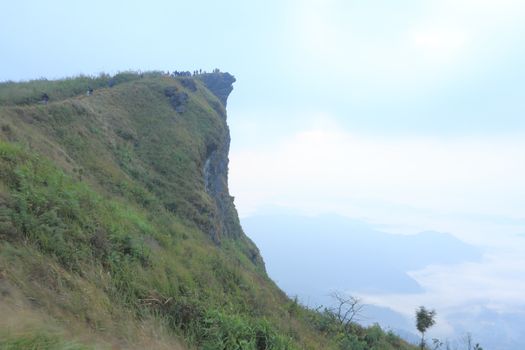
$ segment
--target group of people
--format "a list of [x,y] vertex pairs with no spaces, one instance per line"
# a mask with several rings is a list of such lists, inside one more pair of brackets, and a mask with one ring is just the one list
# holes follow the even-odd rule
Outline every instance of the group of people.
[[[170,75],[174,77],[188,77],[200,75],[204,74],[208,74],[207,72],[202,70],[203,69],[200,69],[196,70],[192,71],[194,72],[186,71],[174,71],[170,74],[168,70],[167,75]],[[212,73],[220,73],[220,70],[216,68],[217,69],[214,69]]]

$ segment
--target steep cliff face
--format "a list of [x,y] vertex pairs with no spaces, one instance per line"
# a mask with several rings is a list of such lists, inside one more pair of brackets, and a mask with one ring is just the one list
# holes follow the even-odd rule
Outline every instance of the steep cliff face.
[[[207,144],[206,149],[206,154],[203,167],[203,177],[206,192],[214,199],[217,216],[215,220],[217,224],[211,230],[210,234],[216,243],[220,244],[221,237],[225,237],[244,241],[245,245],[245,253],[253,263],[259,266],[263,266],[263,262],[258,249],[245,235],[242,229],[234,203],[233,198],[229,193],[228,184],[228,172],[230,140],[229,128],[227,124],[218,142],[212,142]],[[226,124],[226,112],[225,108],[229,94],[233,91],[233,84],[236,80],[230,73],[206,73],[198,76],[198,79],[202,81],[205,85],[220,101],[220,105],[213,100],[210,104]]]
[[233,199],[229,195],[227,180],[228,168],[228,161],[229,137],[225,136],[220,145],[208,145],[203,168],[203,175],[206,192],[214,199],[217,212],[217,225],[210,234],[218,244],[222,236],[227,236],[237,238],[240,236],[240,226],[238,224],[231,224],[232,218],[236,216],[235,209],[232,204]]
[[229,94],[233,91],[233,84],[236,80],[235,77],[228,73],[224,72],[216,72],[214,73],[207,73],[199,75],[198,77],[214,95],[216,95],[224,107],[226,107]]
[[[219,224],[211,234],[217,242],[220,242],[220,237],[224,235],[233,238],[240,238],[242,232],[233,203],[233,198],[229,195],[228,182],[228,165],[229,161],[228,157],[230,144],[230,135],[227,125],[223,133],[217,142],[211,142],[206,145],[206,151],[203,169],[203,175],[206,192],[214,199],[217,211]],[[211,92],[221,101],[220,105],[217,104],[213,105],[216,112],[220,115],[222,120],[226,123],[226,113],[225,108],[227,99],[233,88],[232,84],[235,80],[232,76],[226,73],[219,73],[215,74],[205,74],[200,78]]]
[[[239,224],[232,224],[232,219],[237,216],[233,205],[233,198],[229,195],[228,184],[228,158],[230,143],[230,136],[228,127],[226,127],[218,142],[208,143],[206,147],[206,154],[203,169],[203,175],[206,191],[215,201],[218,210],[221,226],[215,235],[218,240],[222,234],[232,237],[239,237],[241,233]],[[206,74],[206,76],[214,75],[212,86],[205,85],[221,100],[221,105],[215,104],[214,108],[226,122],[226,116],[225,105],[230,92],[233,90],[232,84],[235,79],[228,79],[229,74],[223,73],[221,74]],[[211,79],[207,78],[202,80],[209,83]]]

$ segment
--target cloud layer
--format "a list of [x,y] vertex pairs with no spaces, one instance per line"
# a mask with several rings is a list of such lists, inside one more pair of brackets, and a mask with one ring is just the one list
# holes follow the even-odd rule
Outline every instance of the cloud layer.
[[[523,224],[525,208],[525,184],[522,180],[525,176],[525,138],[520,134],[510,135],[448,138],[405,136],[379,137],[348,132],[331,123],[325,122],[323,126],[314,127],[294,134],[272,145],[234,150],[231,156],[231,184],[241,215],[246,215],[265,205],[281,205],[313,212],[336,212],[348,216],[367,219],[377,223],[399,225],[410,223],[415,230],[438,229],[461,235],[468,240],[479,238],[478,243],[485,243],[503,239],[505,233],[512,235],[518,233]],[[471,225],[469,232],[465,232],[467,222]]]

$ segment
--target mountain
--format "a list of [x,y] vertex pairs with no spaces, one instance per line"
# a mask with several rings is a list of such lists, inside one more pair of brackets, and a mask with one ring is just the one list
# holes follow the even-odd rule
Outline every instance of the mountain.
[[452,264],[467,261],[473,261],[481,259],[481,252],[475,247],[469,245],[448,234],[433,232],[424,232],[414,235],[391,234],[375,230],[365,223],[334,215],[312,217],[290,214],[267,214],[243,218],[242,223],[249,235],[261,249],[268,262],[269,273],[286,292],[292,295],[298,295],[314,304],[327,304],[330,300],[328,296],[332,290],[350,291],[354,293],[421,293],[423,288],[407,273],[433,264]]
[[[334,291],[355,295],[402,294],[416,295],[425,291],[408,273],[432,265],[456,264],[468,261],[479,261],[482,257],[482,252],[477,248],[463,242],[449,234],[428,231],[413,235],[392,234],[379,231],[363,222],[334,215],[308,216],[266,209],[268,213],[251,216],[242,219],[243,226],[266,258],[268,273],[287,294],[294,295],[311,307],[322,305],[332,305],[335,300],[331,296]],[[412,343],[418,343],[413,321],[391,309],[374,305],[364,305],[358,323],[369,326],[377,323],[386,329],[390,329]],[[465,329],[457,330],[458,334],[469,331]]]
[[392,334],[386,333],[376,326],[342,325],[330,310],[314,311],[287,297],[268,276],[258,248],[243,232],[228,186],[228,153],[230,140],[225,107],[235,79],[231,74],[215,71],[202,74],[153,72],[141,73],[132,72],[49,81],[44,79],[22,83],[8,82],[0,84],[0,315],[0,348],[17,349],[193,349],[414,349]]

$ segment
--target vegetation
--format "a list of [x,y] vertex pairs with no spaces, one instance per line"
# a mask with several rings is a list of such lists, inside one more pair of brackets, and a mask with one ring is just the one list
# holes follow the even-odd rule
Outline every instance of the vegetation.
[[[51,81],[44,78],[26,83],[22,84],[14,82],[8,82],[0,84],[0,105],[27,105],[41,102],[44,96],[47,96],[48,102],[58,101],[86,93],[90,89],[94,89],[114,86],[123,83],[139,79],[141,75],[145,74],[130,72],[123,72],[112,76],[103,73],[97,77],[80,76],[80,77]],[[152,77],[161,75],[157,72],[150,72],[146,75]]]
[[435,310],[427,310],[424,306],[420,306],[416,311],[416,326],[418,330],[421,334],[421,341],[420,346],[422,350],[426,347],[425,342],[424,336],[426,331],[435,324],[435,318],[436,314]]
[[47,334],[35,333],[16,337],[7,335],[0,340],[0,345],[2,349],[10,350],[19,349],[50,349],[73,350],[84,350],[90,349],[83,345],[72,342],[64,341],[60,336]]
[[[30,82],[0,84],[0,311],[0,348],[13,349],[163,348],[180,349],[414,349],[393,334],[383,332],[379,326],[364,328],[352,322],[341,323],[333,310],[309,310],[283,294],[268,277],[257,248],[243,233],[227,185],[227,156],[229,137],[224,108],[225,98],[233,77],[220,72],[208,73],[205,78],[148,73],[122,73],[115,76],[82,77],[56,81],[39,80]],[[211,81],[218,98],[206,85],[206,78]],[[43,93],[49,97],[48,104],[40,103]]]

